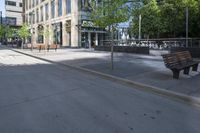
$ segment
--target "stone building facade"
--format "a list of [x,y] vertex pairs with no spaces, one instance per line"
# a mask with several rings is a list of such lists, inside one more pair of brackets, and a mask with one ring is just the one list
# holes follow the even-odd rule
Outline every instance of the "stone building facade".
[[57,44],[61,46],[72,47],[88,47],[86,48],[94,47],[97,45],[101,45],[105,31],[102,29],[93,26],[89,20],[87,16],[88,14],[89,0],[25,0],[24,6],[25,12],[25,22],[29,24],[30,30],[32,37],[30,37],[30,41],[34,44]]
[[14,26],[21,26],[23,22],[22,16],[23,14],[23,7],[22,0],[5,0],[5,22],[7,25]]

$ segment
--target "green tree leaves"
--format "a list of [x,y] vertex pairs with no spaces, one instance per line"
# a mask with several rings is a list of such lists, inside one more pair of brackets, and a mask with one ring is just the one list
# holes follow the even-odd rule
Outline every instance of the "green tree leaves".
[[90,17],[94,24],[97,26],[105,28],[105,27],[118,24],[119,23],[127,21],[129,19],[128,10],[129,10],[128,5],[124,4],[128,1],[126,0],[103,0],[97,5],[95,1],[92,2],[92,10],[90,14]]
[[22,38],[26,38],[26,37],[30,36],[29,29],[28,31],[28,26],[25,24],[23,24],[21,28],[17,31],[17,35]]
[[4,37],[5,35],[6,38],[10,38],[14,37],[15,32],[16,34],[16,29],[11,27],[7,25],[0,25],[0,37]]
[[30,35],[27,24],[23,24],[21,28],[17,31],[17,35],[21,38],[22,38],[23,41],[22,42],[21,48],[23,48],[23,42],[29,35],[30,37]]
[[185,37],[185,36],[186,30],[185,32],[186,18],[185,16],[186,12],[186,7],[188,7],[189,11],[189,36],[192,37],[199,37],[200,35],[200,31],[199,33],[200,27],[199,25],[200,21],[200,0],[160,0],[159,4],[156,1],[158,0],[144,0],[144,6],[133,9],[132,17],[133,15],[132,23],[130,27],[130,31],[136,35],[138,34],[138,17],[140,13],[142,16],[142,34],[144,35],[148,35],[152,38],[159,37]]

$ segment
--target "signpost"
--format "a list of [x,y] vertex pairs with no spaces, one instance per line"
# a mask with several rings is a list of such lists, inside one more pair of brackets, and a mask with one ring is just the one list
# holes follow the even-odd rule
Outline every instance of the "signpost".
[[188,7],[186,7],[186,47],[188,47],[188,17],[189,19]]

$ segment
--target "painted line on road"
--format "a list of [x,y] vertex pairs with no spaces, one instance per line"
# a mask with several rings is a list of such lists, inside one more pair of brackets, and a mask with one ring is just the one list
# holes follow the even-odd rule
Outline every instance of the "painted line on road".
[[164,96],[171,99],[178,101],[183,102],[187,104],[200,107],[200,98],[195,97],[171,91],[164,89],[163,89],[156,87],[141,83],[137,82],[122,78],[111,75],[96,71],[81,67],[79,67],[71,65],[58,62],[53,61],[36,56],[29,54],[26,53],[18,50],[10,49],[11,50],[18,53],[28,56],[44,61],[54,64],[65,66],[69,68],[70,68],[84,72],[86,72],[93,75],[102,77],[105,79],[107,79],[121,84],[126,85],[133,87],[135,88],[133,89],[141,90],[147,92],[148,92],[159,95]]

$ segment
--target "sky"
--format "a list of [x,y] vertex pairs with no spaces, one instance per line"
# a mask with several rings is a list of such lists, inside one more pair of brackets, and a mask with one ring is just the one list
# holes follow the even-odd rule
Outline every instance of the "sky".
[[3,13],[3,16],[5,16],[5,0],[0,0],[0,11],[4,12]]

